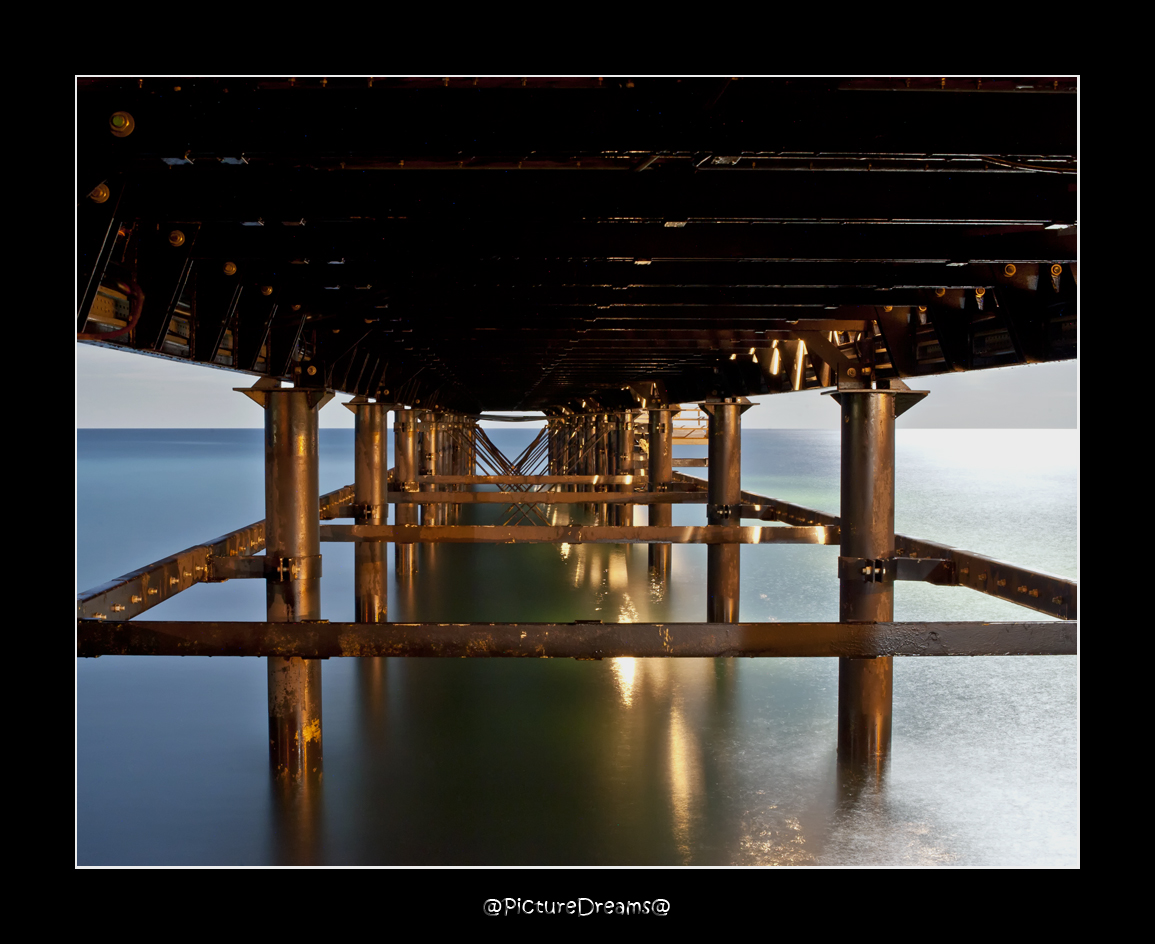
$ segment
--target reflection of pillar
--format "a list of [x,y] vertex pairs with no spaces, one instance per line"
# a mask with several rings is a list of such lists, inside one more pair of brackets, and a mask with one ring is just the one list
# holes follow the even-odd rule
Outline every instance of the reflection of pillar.
[[[389,403],[370,403],[365,397],[357,397],[346,406],[355,413],[355,469],[354,492],[355,520],[357,524],[387,524],[387,440]],[[355,543],[355,612],[357,622],[387,622],[387,605],[386,542],[367,541]]]
[[[665,491],[668,483],[672,481],[672,424],[675,411],[668,409],[651,409],[649,413],[649,450],[648,489],[655,492]],[[656,577],[666,579],[670,570],[672,544],[650,543],[649,548],[649,564]],[[649,525],[667,527],[672,526],[672,505],[665,503],[649,505]]]
[[[265,409],[265,516],[267,616],[269,622],[300,622],[320,619],[320,564],[318,460],[318,408],[329,398],[323,390],[267,387],[262,391]],[[268,690],[270,761],[277,774],[297,779],[322,773],[321,660],[296,658],[268,657]]]
[[[404,410],[399,406],[395,413],[394,426],[395,448],[395,479],[397,492],[410,493],[417,491],[417,429],[415,413],[411,410]],[[398,576],[410,575],[416,572],[416,562],[415,545],[410,543],[395,543],[395,569]],[[395,525],[417,524],[418,509],[415,504],[395,503]]]
[[[840,620],[844,622],[890,622],[893,618],[894,504],[895,417],[926,394],[907,391],[904,385],[892,382],[897,389],[840,389],[836,395],[841,407],[841,541]],[[840,759],[855,762],[883,757],[890,748],[892,707],[892,657],[839,658],[838,745]]]
[[[703,403],[702,407],[709,415],[708,464],[708,524],[737,528],[741,525],[738,509],[741,499],[741,413],[750,405],[744,398],[733,398],[720,402]],[[708,548],[707,593],[707,620],[713,622],[739,622],[740,560],[740,544],[710,544]]]

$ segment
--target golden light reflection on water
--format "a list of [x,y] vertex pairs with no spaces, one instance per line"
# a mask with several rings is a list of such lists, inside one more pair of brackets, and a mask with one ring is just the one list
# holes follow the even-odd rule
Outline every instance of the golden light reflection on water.
[[690,864],[692,853],[692,828],[698,800],[702,793],[700,751],[691,726],[687,724],[680,707],[675,705],[671,712],[669,732],[669,783],[674,836],[677,847],[684,864]]
[[633,699],[635,679],[637,672],[637,660],[632,657],[619,657],[610,660],[616,687],[623,704],[629,708],[633,703]]

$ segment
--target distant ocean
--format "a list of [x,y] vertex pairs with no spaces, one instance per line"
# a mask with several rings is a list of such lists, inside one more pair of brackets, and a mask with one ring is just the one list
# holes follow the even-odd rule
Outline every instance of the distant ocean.
[[[323,667],[325,781],[309,798],[285,798],[271,784],[267,765],[265,660],[106,657],[77,661],[77,857],[80,864],[713,865],[729,864],[1078,866],[1078,678],[1076,657],[896,658],[893,749],[881,786],[869,789],[839,779],[835,763],[837,660],[327,660]],[[79,430],[77,434],[77,590],[81,590],[264,517],[261,430]],[[1077,577],[1078,454],[1075,430],[898,430],[896,530],[1060,575]],[[444,546],[424,548],[413,584],[390,587],[390,618],[398,620],[696,621],[705,618],[705,548],[676,545],[668,587],[651,584],[644,546]],[[836,546],[742,548],[741,618],[748,620],[837,620]],[[837,431],[743,430],[743,488],[838,514],[839,446]],[[895,619],[1045,619],[1042,615],[962,589],[903,583],[896,590]],[[156,619],[264,619],[264,590],[259,580],[198,586],[149,612]],[[353,620],[352,545],[325,545],[322,614],[330,620]],[[353,480],[353,430],[321,430],[320,486],[326,492]],[[533,434],[520,428],[489,433],[511,455]],[[701,506],[674,506],[674,524],[702,523]],[[471,506],[476,521],[500,512],[497,506]]]

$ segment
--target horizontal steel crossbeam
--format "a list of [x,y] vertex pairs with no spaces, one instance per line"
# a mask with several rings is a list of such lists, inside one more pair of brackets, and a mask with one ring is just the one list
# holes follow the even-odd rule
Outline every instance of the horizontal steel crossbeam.
[[78,656],[123,655],[288,656],[311,658],[399,656],[415,657],[524,657],[593,659],[627,657],[848,657],[966,655],[1073,655],[1077,653],[1077,622],[921,622],[853,623],[807,622],[779,623],[461,623],[455,624],[419,623],[114,622],[78,620]]
[[[631,526],[436,526],[414,525],[321,525],[321,542],[384,541],[399,543],[560,543],[577,544],[600,543],[754,544],[838,544],[838,529],[830,527],[736,527],[717,525],[674,527]],[[594,500],[601,501],[604,496],[592,492]]]

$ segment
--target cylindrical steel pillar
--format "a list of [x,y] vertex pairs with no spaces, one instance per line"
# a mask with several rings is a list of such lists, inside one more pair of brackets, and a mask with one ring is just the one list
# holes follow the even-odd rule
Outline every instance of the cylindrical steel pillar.
[[[708,524],[740,527],[738,509],[741,499],[741,415],[744,405],[736,401],[702,404],[709,415],[708,450]],[[740,544],[712,545],[708,547],[707,594],[707,620],[714,622],[739,622]]]
[[[634,421],[635,417],[633,411],[626,411],[621,415],[618,432],[618,474],[629,475],[634,474]],[[635,505],[630,504],[621,504],[617,523],[622,526],[633,526]],[[618,491],[630,492],[634,490],[634,484],[620,485]]]
[[[431,411],[421,412],[421,438],[419,475],[436,475],[438,442],[438,417]],[[420,508],[421,523],[425,525],[436,524],[436,506],[424,503]],[[431,491],[439,487],[433,483],[425,483],[420,486],[420,491]]]
[[[894,556],[894,518],[895,396],[890,390],[839,390],[842,420],[841,459],[841,557],[855,561],[891,560]],[[890,748],[892,708],[892,657],[839,659],[838,750],[841,760],[856,762],[885,755]],[[880,580],[874,566],[863,565],[845,569],[840,584],[840,620],[845,622],[876,621],[888,622],[893,619],[893,573]]]
[[[404,410],[398,405],[394,420],[395,485],[396,491],[408,493],[417,491],[416,479],[418,464],[417,431],[416,414],[411,410]],[[415,545],[410,543],[395,543],[395,571],[398,576],[409,576],[416,572],[416,558]],[[395,507],[395,524],[400,525],[416,524],[418,517],[418,505],[397,503]]]
[[[610,424],[608,414],[599,413],[596,418],[595,435],[596,439],[595,456],[595,474],[603,478],[610,474],[612,459]],[[608,503],[598,502],[596,508],[597,520],[604,525],[608,524]],[[598,484],[595,489],[600,492],[605,492],[609,487],[604,484]]]
[[[364,402],[358,397],[350,406],[355,414],[355,468],[354,491],[355,519],[357,524],[388,524],[387,483],[388,476],[387,445],[389,404]],[[358,622],[386,622],[388,582],[386,566],[387,542],[368,541],[355,543],[355,613]]]
[[[265,515],[267,616],[269,622],[300,622],[320,619],[320,566],[318,456],[318,406],[324,391],[280,388],[265,390]],[[270,656],[267,661],[270,761],[276,773],[294,779],[322,774],[322,731],[321,660]]]
[[[672,461],[672,427],[675,411],[668,409],[650,409],[649,417],[648,489],[655,492],[664,491],[673,478]],[[670,572],[672,544],[649,544],[649,565],[655,577],[665,579]],[[666,527],[672,526],[672,504],[650,504],[648,525]]]

